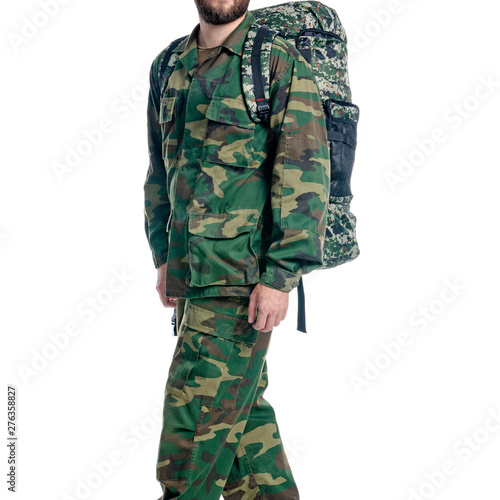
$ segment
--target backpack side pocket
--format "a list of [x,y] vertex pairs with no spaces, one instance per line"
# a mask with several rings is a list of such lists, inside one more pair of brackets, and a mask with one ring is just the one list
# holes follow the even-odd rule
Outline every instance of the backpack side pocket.
[[324,106],[330,151],[331,165],[331,183],[330,196],[348,196],[352,195],[350,187],[351,176],[355,158],[355,153],[357,141],[357,126],[359,115],[359,108],[354,104],[345,101],[341,101],[330,99],[326,99]]
[[356,217],[350,212],[350,204],[353,197],[351,190],[351,177],[354,164],[357,139],[357,126],[359,115],[359,107],[347,101],[328,99],[324,103],[324,108],[330,153],[331,167],[330,194],[328,207],[322,269],[331,268],[354,259],[359,255],[359,249],[356,237]]

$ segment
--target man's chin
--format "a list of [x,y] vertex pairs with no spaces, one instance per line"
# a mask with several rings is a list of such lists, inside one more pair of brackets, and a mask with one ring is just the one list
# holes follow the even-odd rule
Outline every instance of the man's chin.
[[213,4],[215,3],[210,0],[195,0],[199,15],[202,20],[208,24],[215,25],[221,25],[230,23],[242,17],[246,12],[248,10],[249,0],[235,0],[231,6],[226,6],[222,8],[214,8]]

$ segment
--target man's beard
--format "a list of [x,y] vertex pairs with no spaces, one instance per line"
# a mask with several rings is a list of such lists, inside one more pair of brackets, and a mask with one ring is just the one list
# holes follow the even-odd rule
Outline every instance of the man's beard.
[[211,0],[195,0],[196,5],[201,19],[208,24],[217,25],[221,25],[229,23],[243,16],[248,9],[250,0],[236,0],[232,8],[228,11],[216,10],[211,4]]

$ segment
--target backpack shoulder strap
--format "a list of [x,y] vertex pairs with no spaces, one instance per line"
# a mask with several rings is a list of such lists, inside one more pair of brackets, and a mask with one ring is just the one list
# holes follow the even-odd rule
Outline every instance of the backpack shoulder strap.
[[270,90],[270,58],[272,45],[275,37],[278,33],[264,25],[254,24],[249,29],[243,48],[241,73],[242,77],[243,93],[249,114],[252,120],[257,123],[261,122],[265,123],[269,121],[270,105],[269,106]]
[[[256,122],[268,123],[270,115],[270,62],[271,50],[275,37],[280,33],[263,25],[254,24],[249,30],[244,46],[242,61],[242,78],[243,92],[249,114],[252,120]],[[305,295],[303,281],[301,276],[298,287],[298,306],[297,327],[298,331],[306,332],[305,307]]]
[[160,61],[158,75],[158,81],[160,85],[160,96],[163,96],[164,91],[166,87],[168,79],[169,78],[178,59],[178,53],[173,51],[188,37],[184,36],[177,39],[172,42],[164,49],[163,54]]

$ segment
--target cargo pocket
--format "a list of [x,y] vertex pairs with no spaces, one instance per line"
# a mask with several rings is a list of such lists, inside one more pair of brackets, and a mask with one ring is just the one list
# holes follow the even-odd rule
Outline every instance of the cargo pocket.
[[244,99],[218,98],[213,97],[206,111],[206,116],[208,120],[202,159],[209,162],[237,167],[248,167],[252,165],[253,155],[253,145],[255,126],[248,113]]
[[164,96],[161,102],[160,107],[159,121],[162,133],[162,153],[163,159],[170,159],[172,160],[177,158],[179,154],[179,148],[180,140],[178,132],[178,127],[176,121],[175,110],[177,97],[173,96],[168,97]]
[[[175,389],[181,391],[185,384],[190,372],[197,360],[199,353],[198,346],[194,344],[190,334],[186,336],[184,331],[183,335],[179,335],[173,357],[170,367],[167,380],[167,391],[175,393]],[[173,387],[174,391],[171,390]]]
[[[189,371],[189,375],[184,384],[183,390],[184,398],[191,402],[210,407],[233,409],[242,404],[246,404],[249,394],[246,393],[248,369],[252,356],[252,352],[257,339],[258,332],[244,319],[222,314],[209,309],[196,305],[196,299],[189,299],[184,322],[185,334],[193,335],[196,341],[199,354],[196,362]],[[221,297],[216,299],[225,301],[226,297]]]
[[200,214],[192,213],[188,215],[189,246],[188,248],[190,272],[187,281],[189,285],[201,287],[215,285],[243,285],[257,283],[259,279],[259,269],[257,253],[260,245],[261,235],[258,210],[241,210],[236,213],[215,214],[211,213]]
[[350,212],[350,204],[353,197],[350,185],[357,141],[357,125],[359,117],[359,108],[354,104],[344,101],[329,99],[325,101],[325,113],[331,161],[331,176],[330,193],[326,225],[326,234],[323,255],[323,263],[322,268],[331,268],[356,258],[359,254],[359,249],[356,237],[356,217]]

